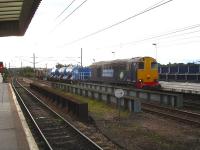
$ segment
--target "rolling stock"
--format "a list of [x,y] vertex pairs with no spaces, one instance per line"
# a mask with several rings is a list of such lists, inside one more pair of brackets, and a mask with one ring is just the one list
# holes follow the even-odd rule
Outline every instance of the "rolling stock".
[[121,59],[110,61],[103,61],[94,63],[88,67],[72,66],[64,67],[59,69],[55,68],[52,69],[49,79],[55,81],[61,81],[70,83],[73,81],[85,81],[105,83],[114,84],[124,85],[128,84],[133,86],[137,88],[149,88],[147,87],[155,88],[159,88],[160,86],[159,82],[158,81],[158,67],[157,63],[155,59],[151,57],[134,57],[136,58],[126,59]]
[[72,71],[72,80],[89,80],[91,77],[91,68],[87,67],[75,67]]
[[137,57],[135,58],[128,59],[124,59],[109,61],[104,61],[95,63],[91,65],[92,72],[91,79],[93,81],[97,81],[114,83],[125,84],[130,84],[138,88],[154,87],[158,87],[160,86],[158,80],[158,67],[157,63],[155,59],[151,57]]
[[47,69],[38,68],[40,69],[36,69],[35,72],[35,76],[39,79],[46,80],[47,76],[51,74],[49,72],[51,71]]

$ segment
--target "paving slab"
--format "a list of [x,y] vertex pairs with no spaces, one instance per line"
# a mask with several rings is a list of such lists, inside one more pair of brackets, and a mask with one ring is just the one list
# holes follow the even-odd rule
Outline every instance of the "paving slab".
[[27,150],[31,149],[29,144],[27,140],[27,137],[25,133],[24,128],[22,125],[20,118],[18,114],[18,111],[16,107],[10,87],[8,83],[0,83],[0,149],[5,150]]

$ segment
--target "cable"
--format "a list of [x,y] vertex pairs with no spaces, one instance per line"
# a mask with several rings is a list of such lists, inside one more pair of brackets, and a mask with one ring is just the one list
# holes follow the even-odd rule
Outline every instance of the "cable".
[[158,46],[163,48],[164,47],[169,47],[173,46],[184,45],[192,43],[199,43],[200,41],[200,40],[194,40],[196,41],[192,40],[194,41],[183,42],[179,42],[167,44],[162,44]]
[[86,0],[84,1],[77,7],[67,16],[57,25],[60,25],[62,23],[68,18],[77,10],[86,2],[88,1]]
[[114,27],[125,22],[129,20],[145,13],[159,7],[172,1],[174,0],[168,0],[168,1],[161,3],[162,1],[159,2],[153,5],[138,13],[125,19],[113,24],[101,29],[87,35],[80,38],[69,43],[64,44],[65,46],[68,45],[75,43],[79,41],[95,35],[109,29]]
[[160,1],[147,8],[144,10],[143,11],[153,8],[153,7],[158,5],[167,0],[163,0],[161,1]]
[[[200,30],[198,30],[190,32],[180,34],[176,35],[172,35],[180,32],[182,32],[193,29],[198,28],[200,27],[200,24],[195,24],[197,25],[193,25],[185,27],[180,29],[176,29],[170,32],[169,32],[162,34],[150,37],[145,38],[140,40],[137,40],[125,43],[122,43],[111,46],[109,46],[109,48],[118,47],[124,46],[126,45],[130,45],[146,41],[158,38],[161,39],[172,38],[177,36],[186,35],[198,32],[200,32]],[[171,35],[173,36],[168,36]],[[169,37],[164,37],[167,36]],[[159,38],[162,37],[164,38]]]
[[175,40],[173,40],[173,42],[177,42],[178,40],[178,42],[184,40],[188,40],[198,38],[200,38],[200,36],[193,36],[191,37],[187,37]]
[[73,0],[61,13],[55,18],[55,20],[58,19],[69,7],[77,0]]
[[[180,32],[182,32],[188,30],[189,30],[200,27],[200,24],[196,24],[196,25],[189,26],[184,28],[178,29],[174,31],[167,33],[163,33],[165,34],[157,35],[152,37],[141,39],[143,40],[134,41],[123,44],[124,45],[128,45],[129,44],[141,42],[153,39],[165,36],[173,34]],[[186,34],[185,32],[184,34]]]
[[86,2],[88,1],[86,0],[84,1],[77,7],[68,15],[61,21],[56,25],[55,26],[50,32],[51,33],[60,25],[68,18],[77,10]]
[[187,35],[195,33],[200,32],[200,30],[196,30],[196,31],[189,32],[176,35],[168,36],[169,37],[158,38],[161,40],[169,38],[173,38],[179,36]]

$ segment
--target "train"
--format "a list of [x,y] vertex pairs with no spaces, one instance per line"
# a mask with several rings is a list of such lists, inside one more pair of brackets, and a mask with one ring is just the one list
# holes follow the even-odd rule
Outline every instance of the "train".
[[126,59],[121,59],[110,61],[104,61],[95,63],[91,65],[92,72],[91,79],[92,81],[96,81],[112,83],[121,84],[127,84],[135,86],[137,88],[149,88],[147,87],[159,88],[160,86],[159,82],[158,81],[158,67],[157,62],[154,58],[150,57],[134,57],[136,58]]
[[0,74],[2,74],[4,70],[3,62],[0,62]]
[[87,67],[75,66],[71,66],[59,68],[52,68],[52,69],[48,76],[48,80],[55,81],[66,82],[70,83],[78,81],[92,82],[103,83],[119,85],[130,85],[140,89],[151,88],[160,88],[160,85],[158,79],[159,77],[157,60],[151,57],[134,57],[136,58],[124,59],[119,59],[110,61],[106,61],[96,62],[91,65]]

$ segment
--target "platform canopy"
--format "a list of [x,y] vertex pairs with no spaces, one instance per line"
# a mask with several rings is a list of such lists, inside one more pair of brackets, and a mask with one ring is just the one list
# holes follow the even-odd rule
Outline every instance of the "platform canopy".
[[42,0],[0,0],[0,37],[5,36],[23,36],[27,29],[38,7],[41,1]]

